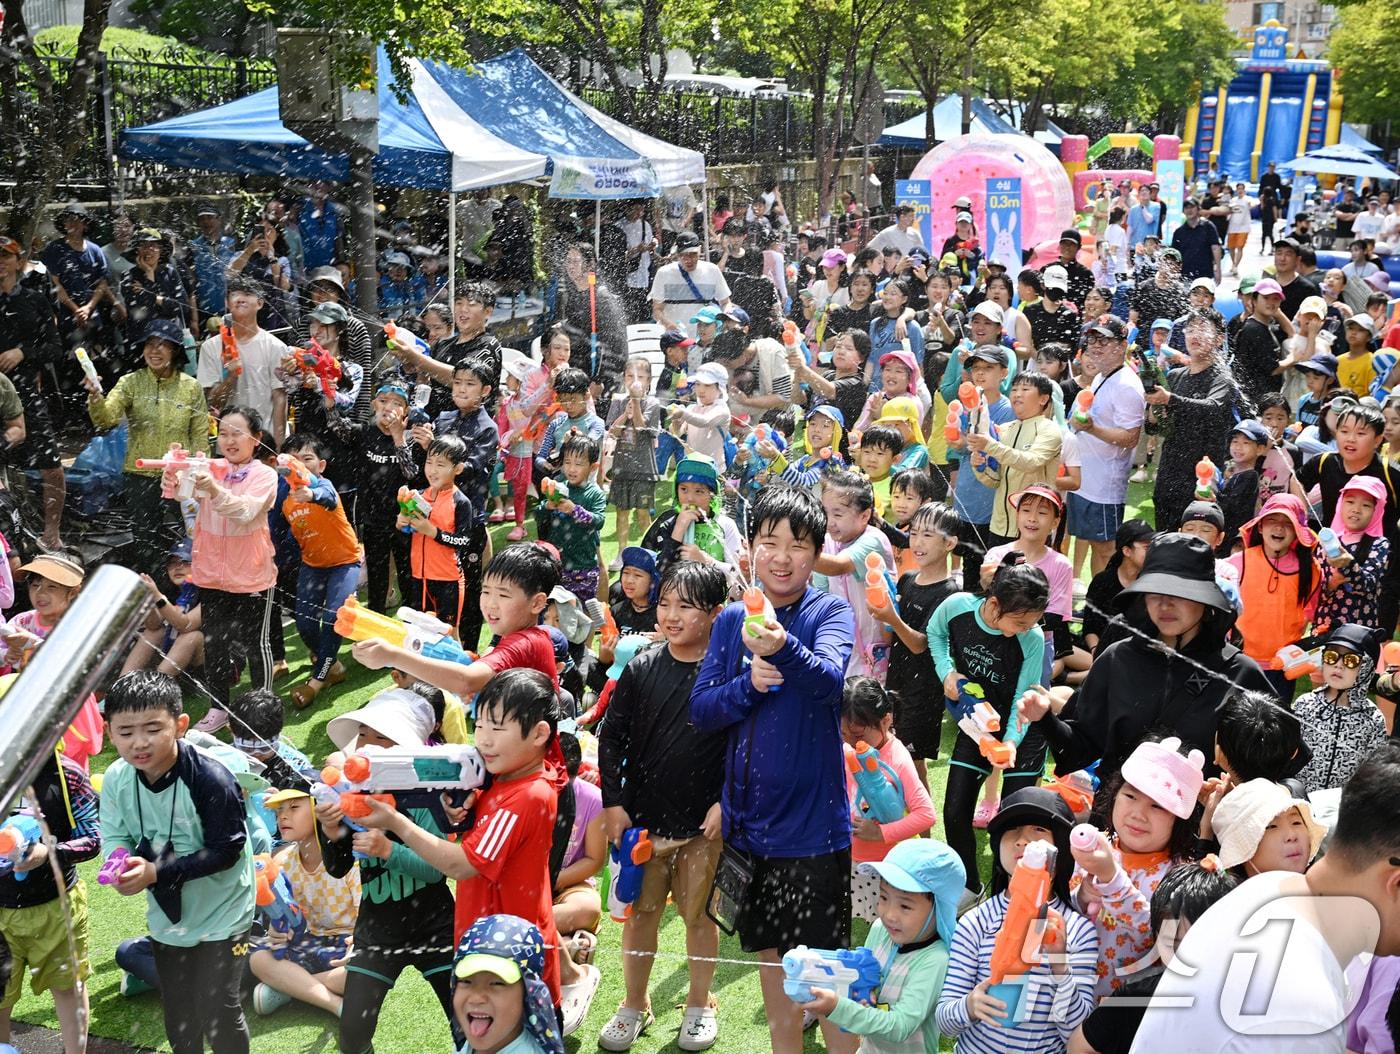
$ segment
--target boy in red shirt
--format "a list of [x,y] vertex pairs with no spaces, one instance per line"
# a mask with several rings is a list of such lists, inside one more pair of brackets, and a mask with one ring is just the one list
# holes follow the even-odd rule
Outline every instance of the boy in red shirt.
[[[426,862],[457,882],[453,940],[457,940],[480,917],[495,914],[514,914],[538,926],[550,950],[560,946],[552,906],[551,854],[561,793],[569,784],[557,734],[556,685],[537,670],[509,669],[493,677],[477,696],[476,746],[491,777],[488,787],[473,795],[474,823],[458,842],[449,842],[423,829],[406,816],[375,801],[364,826],[385,828]],[[559,962],[557,949],[545,956],[544,977],[556,1006],[560,1001]],[[567,795],[567,809],[572,812],[572,794]]]
[[536,542],[513,544],[496,554],[483,572],[483,584],[479,600],[481,613],[497,643],[470,665],[428,658],[378,639],[356,642],[351,652],[359,663],[369,669],[393,668],[464,699],[481,691],[497,672],[511,668],[530,668],[546,674],[557,689],[557,670],[552,640],[538,622],[549,601],[549,592],[560,583],[559,562]]

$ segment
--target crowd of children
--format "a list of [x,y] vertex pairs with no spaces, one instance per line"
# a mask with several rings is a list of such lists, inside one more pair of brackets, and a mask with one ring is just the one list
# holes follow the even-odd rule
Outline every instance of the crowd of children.
[[[582,1028],[605,972],[620,975],[623,1001],[593,1033],[603,1050],[627,1051],[669,1011],[652,1005],[654,959],[669,901],[683,925],[687,972],[675,1039],[682,1051],[714,1047],[726,1025],[714,981],[723,930],[756,966],[773,1051],[792,1054],[815,1025],[831,1050],[872,1052],[1145,1051],[1133,1037],[1187,930],[1269,872],[1309,873],[1349,806],[1344,787],[1390,757],[1400,657],[1389,641],[1397,621],[1400,407],[1370,314],[1312,322],[1305,302],[1278,341],[1280,390],[1252,402],[1201,349],[1222,324],[1203,306],[1136,332],[1102,310],[1080,329],[1060,272],[1023,275],[1019,312],[1002,269],[879,255],[852,273],[828,250],[816,283],[845,294],[834,309],[799,296],[784,344],[747,334],[748,315],[710,305],[661,339],[661,364],[638,355],[607,388],[571,363],[568,334],[553,333],[536,361],[471,337],[467,355],[375,378],[371,415],[357,423],[328,403],[273,449],[271,424],[250,404],[221,408],[215,460],[168,460],[160,480],[166,500],[185,499],[190,533],[146,572],[155,605],[118,677],[79,711],[16,818],[41,816],[49,832],[0,870],[0,926],[12,963],[0,1033],[24,981],[53,995],[68,1054],[86,1037],[87,893],[74,865],[102,854],[102,897],[144,895],[148,933],[117,950],[124,994],[158,989],[172,1051],[246,1052],[245,990],[261,1016],[296,1000],[329,1013],[344,1054],[371,1052],[384,1003],[409,967],[430,985],[461,1052],[557,1052]],[[1144,403],[1199,412],[1151,417],[1167,477],[1219,391],[1238,395],[1189,496],[1175,479],[1155,523],[1078,492],[1156,452],[1140,427]],[[324,728],[336,751],[313,762],[288,743],[274,683],[285,598],[310,662],[287,701],[306,710],[343,682],[350,661],[393,681]],[[7,624],[5,664],[18,670],[82,589],[82,557],[59,549],[22,565],[30,608]],[[348,767],[377,753],[474,759],[475,782],[344,797]],[[118,753],[95,790],[88,771],[105,738]],[[1383,907],[1378,952],[1397,951],[1395,909]],[[1266,282],[1252,321],[1266,330],[1280,318]],[[794,948],[841,968],[834,975],[784,962]],[[622,954],[600,952],[599,929],[616,923]],[[186,697],[214,703],[192,730]],[[1393,1001],[1375,984],[1358,1014]],[[1074,544],[1094,560],[1085,590]]]

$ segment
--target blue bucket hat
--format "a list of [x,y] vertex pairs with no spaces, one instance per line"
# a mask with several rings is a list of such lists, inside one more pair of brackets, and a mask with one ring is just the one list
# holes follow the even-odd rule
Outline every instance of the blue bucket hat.
[[525,1029],[546,1054],[564,1054],[564,1047],[549,989],[543,979],[546,949],[540,930],[524,919],[513,915],[500,914],[480,917],[464,934],[457,947],[452,970],[452,985],[479,972],[487,972],[508,983],[524,982],[523,1024]]
[[632,568],[642,571],[652,579],[649,594],[649,604],[656,605],[659,588],[659,577],[656,553],[641,546],[627,546],[620,552],[620,558],[623,568]]
[[390,381],[380,385],[376,392],[376,398],[378,395],[389,394],[400,398],[404,401],[405,406],[412,405],[407,388],[401,383],[397,381]]
[[929,839],[909,839],[895,845],[882,860],[859,864],[859,873],[874,874],[897,889],[907,892],[920,892],[932,895],[938,935],[946,944],[950,944],[956,927],[958,903],[966,884],[965,867],[955,852],[947,844]]
[[676,484],[687,483],[697,483],[707,486],[718,494],[718,471],[714,460],[707,455],[692,453],[680,460],[677,465],[676,474]]

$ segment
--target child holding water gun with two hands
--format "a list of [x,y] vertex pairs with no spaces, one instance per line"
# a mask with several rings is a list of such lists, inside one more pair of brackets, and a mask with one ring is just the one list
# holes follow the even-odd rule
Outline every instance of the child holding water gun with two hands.
[[[954,1051],[1037,1052],[1048,1054],[1064,1051],[1069,1037],[1094,1007],[1094,980],[1098,941],[1092,922],[1074,909],[1068,884],[1073,866],[1070,842],[1074,814],[1055,791],[1029,786],[1007,796],[988,828],[993,869],[992,897],[960,917],[953,937],[946,979],[938,1000],[937,1021],[941,1033],[956,1037]],[[1048,843],[1053,850],[1046,862],[1049,872],[1044,908],[1059,914],[1058,932],[1045,928],[1038,962],[1025,962],[1025,935],[1008,927],[1029,910],[1035,928],[1038,905],[1018,902],[1013,877],[1029,846],[1037,842]],[[988,991],[994,981],[1016,980],[1019,973],[1027,982],[1014,1010]]]
[[892,551],[884,534],[870,523],[875,499],[869,479],[844,470],[827,475],[820,499],[827,516],[827,533],[816,567],[812,587],[844,598],[853,610],[855,618],[854,650],[848,673],[870,675],[883,679],[888,666],[890,631],[871,615],[868,597],[871,592],[869,574],[873,571],[887,583],[880,587],[888,594],[894,565]]
[[1180,739],[1170,738],[1157,742],[1142,742],[1099,791],[1096,815],[1105,833],[1084,826],[1076,829],[1070,843],[1076,866],[1070,882],[1077,907],[1094,920],[1099,936],[1098,995],[1119,991],[1141,968],[1135,965],[1153,950],[1150,909],[1154,889],[1171,868],[1190,858],[1195,843],[1198,815],[1197,800],[1202,787],[1204,756],[1198,749],[1182,755]]
[[961,861],[948,846],[929,839],[913,839],[896,844],[883,859],[858,865],[858,877],[875,879],[878,885],[878,915],[864,943],[882,965],[878,1006],[862,1005],[849,998],[838,998],[834,992],[812,986],[813,999],[802,1008],[826,1019],[861,1038],[861,1049],[869,1054],[935,1054],[940,1048],[939,1026],[935,1013],[944,984],[952,935],[956,930],[957,904],[966,879]]
[[[918,779],[915,763],[893,731],[892,700],[875,677],[853,676],[846,679],[842,709],[842,736],[847,746],[848,769],[852,757],[869,767],[857,754],[867,748],[875,750],[877,759],[898,777],[898,791],[902,806],[897,816],[879,816],[877,807],[862,798],[854,773],[848,771],[847,783],[852,805],[852,915],[874,923],[879,905],[879,883],[874,874],[860,870],[863,863],[883,859],[897,843],[928,834],[937,820],[928,791]],[[874,765],[874,772],[882,782],[890,779],[885,769]]]

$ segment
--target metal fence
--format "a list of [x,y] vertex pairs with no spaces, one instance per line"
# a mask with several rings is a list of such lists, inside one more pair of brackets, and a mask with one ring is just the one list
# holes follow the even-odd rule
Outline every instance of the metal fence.
[[[112,184],[115,164],[113,156],[119,130],[225,103],[276,83],[275,67],[268,61],[240,58],[205,64],[190,61],[187,51],[172,50],[147,53],[126,53],[113,57],[101,57],[89,101],[81,144],[64,182],[72,186],[103,186]],[[57,86],[66,81],[74,59],[51,55],[44,57]],[[32,124],[26,134],[48,136],[55,130],[43,126],[48,117],[35,105],[21,111]],[[15,176],[12,159],[0,157],[0,180],[11,181]],[[23,86],[38,98],[32,83]]]

